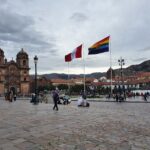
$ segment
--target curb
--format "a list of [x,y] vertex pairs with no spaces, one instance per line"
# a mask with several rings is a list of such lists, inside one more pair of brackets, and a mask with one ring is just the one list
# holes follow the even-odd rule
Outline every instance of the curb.
[[[122,103],[150,103],[150,101],[126,101],[118,102],[110,100],[108,101],[109,100],[104,101],[104,100],[99,101],[97,100],[88,100],[86,101],[93,102],[109,102]],[[73,101],[78,101],[76,100],[70,100]]]

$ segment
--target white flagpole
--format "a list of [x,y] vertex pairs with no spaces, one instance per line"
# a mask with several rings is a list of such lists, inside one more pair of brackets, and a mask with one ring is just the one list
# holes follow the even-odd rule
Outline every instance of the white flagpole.
[[83,65],[84,69],[84,96],[86,93],[86,86],[85,83],[86,85],[85,80],[86,80],[85,73],[85,62],[84,49],[83,48],[84,44],[82,44],[83,56],[83,63],[84,67]]
[[111,35],[110,37],[109,41],[110,40],[109,44],[110,54],[110,70],[111,68],[110,73],[110,82],[111,94],[112,96],[112,61],[111,48]]

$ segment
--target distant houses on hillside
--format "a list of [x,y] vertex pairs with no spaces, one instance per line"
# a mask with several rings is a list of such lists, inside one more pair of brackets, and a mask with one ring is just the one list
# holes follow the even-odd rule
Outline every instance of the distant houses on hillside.
[[[137,72],[139,73],[135,73],[135,75],[131,76],[123,76],[122,78],[119,76],[115,76],[113,73],[112,84],[112,89],[124,86],[125,89],[150,89],[150,72]],[[60,79],[50,79],[52,80],[45,78],[47,77],[42,77],[38,78],[38,86],[47,86],[52,85],[56,87],[60,85],[69,85],[73,86],[76,85],[80,85],[84,84],[84,78],[68,79],[70,80]],[[92,86],[97,87],[99,86],[105,88],[110,88],[111,85],[110,76],[106,76],[108,77],[102,77],[98,79],[94,78],[86,78],[86,86]],[[32,79],[31,84],[31,89],[33,89],[34,83],[34,79]]]

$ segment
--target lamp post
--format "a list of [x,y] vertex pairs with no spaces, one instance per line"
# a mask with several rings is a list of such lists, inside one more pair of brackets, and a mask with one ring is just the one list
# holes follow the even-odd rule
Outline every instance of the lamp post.
[[37,67],[38,57],[36,56],[34,57],[35,69],[35,95],[34,104],[37,104],[38,103],[37,98]]
[[122,56],[118,61],[120,68],[120,73],[122,85],[122,89],[124,88],[123,85],[124,87],[123,76],[123,65],[125,65],[125,61],[126,60],[122,59]]

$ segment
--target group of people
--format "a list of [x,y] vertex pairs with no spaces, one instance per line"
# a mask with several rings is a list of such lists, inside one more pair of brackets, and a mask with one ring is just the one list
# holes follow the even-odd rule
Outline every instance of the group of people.
[[105,97],[108,99],[113,98],[117,101],[115,102],[122,102],[126,100],[126,98],[132,98],[132,97],[136,98],[136,96],[140,96],[145,100],[143,101],[147,101],[147,100],[150,95],[150,93],[148,92],[143,93],[139,94],[140,93],[126,92],[121,92],[123,93],[118,93],[111,95],[109,92],[108,96]]
[[[54,90],[52,93],[53,100],[54,104],[53,109],[54,110],[58,111],[58,103],[60,99],[59,95],[59,91],[58,90]],[[86,96],[87,95],[83,94],[82,97],[79,98],[77,102],[77,106],[80,107],[89,107],[90,105],[88,101],[87,103]],[[66,104],[70,103],[69,102],[67,97],[66,100],[67,98]]]
[[48,99],[46,94],[44,93],[40,93],[37,95],[34,93],[32,93],[31,100],[30,102],[35,104],[40,102],[41,104],[43,102],[48,103]]
[[126,100],[126,94],[125,93],[121,93],[120,95],[120,93],[116,93],[115,98],[117,103],[118,102],[122,102]]
[[15,94],[11,91],[5,94],[5,100],[11,102],[16,101],[16,96],[17,98],[16,94]]
[[[68,104],[70,103],[69,98],[69,96],[65,95],[62,97],[63,96],[59,96],[59,91],[58,89],[54,90],[52,92],[53,104],[54,102],[53,110],[59,111],[58,104],[65,104],[63,105]],[[37,97],[36,96],[33,92],[32,97],[30,102],[34,104],[36,104],[36,102],[41,102],[45,101],[43,102],[48,103],[48,99],[47,99],[46,95],[42,94],[38,94],[40,95]],[[84,95],[83,93],[82,96],[78,99],[77,104],[78,107],[89,107],[90,105],[88,101],[87,103],[86,97],[85,93]],[[60,100],[63,100],[63,103],[60,102]]]
[[41,102],[48,103],[48,98],[46,94],[46,93],[43,92],[39,94],[39,102],[40,102],[43,103]]
[[67,105],[71,103],[70,98],[68,95],[64,94],[64,95],[59,96],[59,99],[58,104],[62,104]]

